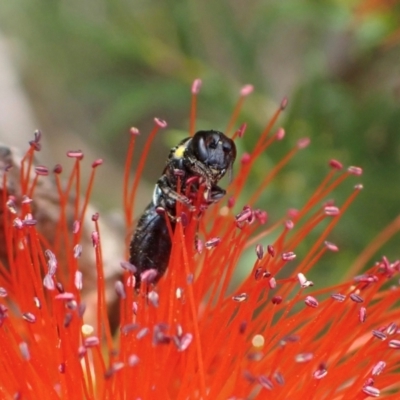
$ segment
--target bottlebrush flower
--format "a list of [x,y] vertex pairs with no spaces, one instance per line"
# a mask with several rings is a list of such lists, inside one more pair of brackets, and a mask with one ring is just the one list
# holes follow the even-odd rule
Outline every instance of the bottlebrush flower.
[[[121,280],[116,283],[115,290],[120,299],[120,328],[114,339],[109,330],[102,262],[102,234],[97,213],[92,217],[93,231],[91,237],[97,273],[97,327],[83,323],[85,307],[81,299],[81,290],[85,285],[80,272],[79,255],[89,249],[79,247],[83,239],[81,227],[88,202],[88,195],[82,205],[76,199],[73,229],[69,229],[65,216],[65,205],[73,185],[79,186],[78,166],[83,154],[73,154],[76,163],[65,191],[59,190],[61,208],[57,233],[64,246],[53,248],[37,230],[31,208],[34,203],[36,179],[29,181],[33,152],[39,141],[34,141],[22,162],[21,185],[23,195],[20,199],[9,197],[3,189],[3,216],[9,268],[2,267],[0,277],[0,393],[2,398],[30,399],[362,399],[370,397],[397,398],[400,339],[398,323],[400,317],[398,279],[400,261],[391,262],[384,258],[366,269],[361,259],[351,271],[353,276],[331,287],[307,279],[310,269],[317,268],[324,253],[339,251],[336,245],[328,241],[329,234],[362,188],[357,182],[347,200],[341,206],[326,200],[333,190],[345,180],[361,175],[361,168],[344,169],[338,161],[330,161],[327,176],[300,210],[291,210],[276,223],[269,225],[267,211],[256,208],[258,198],[275,176],[309,140],[303,139],[263,178],[255,192],[243,196],[250,171],[262,153],[284,137],[283,128],[271,135],[271,130],[287,101],[283,102],[260,136],[251,153],[242,155],[225,199],[210,207],[200,219],[181,204],[177,204],[178,219],[172,238],[172,247],[167,274],[153,287],[142,286],[138,294],[134,289],[133,266],[122,260]],[[135,179],[130,185],[129,173],[137,129],[132,129],[125,172],[124,211],[128,230],[133,222],[132,209],[142,169],[149,156],[150,143],[165,123],[156,119],[154,128],[142,153]],[[232,289],[234,272],[241,266],[241,257],[247,249],[254,249],[253,263],[247,276]],[[245,130],[244,124],[231,136],[243,100],[251,91],[251,86],[245,86],[226,133],[239,141]],[[303,259],[296,258],[296,250],[317,226],[320,234]],[[195,131],[196,97],[201,83],[196,80],[193,89],[190,135]],[[386,238],[398,228],[398,221],[378,239]],[[44,168],[35,168],[40,181],[49,172]],[[61,268],[60,251],[66,251],[66,269]],[[7,188],[5,172],[2,187]],[[247,203],[239,204],[244,196]],[[101,163],[93,162],[94,169]]]

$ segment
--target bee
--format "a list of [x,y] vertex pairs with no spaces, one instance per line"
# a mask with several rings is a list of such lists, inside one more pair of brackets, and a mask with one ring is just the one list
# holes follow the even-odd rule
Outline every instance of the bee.
[[140,289],[141,273],[151,269],[156,273],[151,283],[156,283],[164,274],[167,268],[172,244],[166,217],[173,232],[176,224],[176,206],[178,202],[187,207],[190,211],[194,213],[193,199],[197,199],[199,189],[204,187],[202,203],[202,210],[198,210],[199,214],[210,205],[218,201],[226,194],[225,190],[216,184],[227,172],[230,176],[236,156],[236,147],[234,141],[226,136],[221,132],[214,130],[202,130],[183,140],[171,150],[162,174],[155,185],[152,200],[140,217],[130,244],[130,263],[136,267],[136,289]]

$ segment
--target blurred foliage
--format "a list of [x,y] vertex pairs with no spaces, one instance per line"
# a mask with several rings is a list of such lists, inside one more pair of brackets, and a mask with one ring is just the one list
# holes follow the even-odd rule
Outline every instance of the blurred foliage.
[[[399,100],[400,90],[398,68],[400,57],[398,34],[400,11],[396,1],[290,0],[226,0],[197,2],[186,0],[15,0],[0,3],[0,24],[10,39],[15,39],[21,74],[34,106],[44,126],[65,128],[84,133],[87,140],[106,149],[118,160],[124,159],[127,128],[133,124],[145,132],[149,131],[154,116],[166,119],[172,131],[160,140],[164,147],[154,149],[154,162],[146,175],[152,181],[158,177],[169,147],[176,142],[176,131],[183,137],[188,125],[190,87],[194,78],[201,77],[204,84],[200,95],[198,126],[224,130],[242,84],[253,83],[257,91],[248,100],[239,121],[247,121],[249,128],[241,146],[241,152],[249,147],[285,94],[290,98],[289,107],[280,123],[287,131],[289,138],[268,153],[262,167],[254,172],[254,186],[267,165],[275,164],[299,137],[310,136],[313,144],[294,160],[265,195],[266,210],[279,210],[279,216],[289,207],[300,207],[327,171],[327,160],[338,157],[345,165],[354,164],[364,167],[363,181],[365,189],[331,238],[342,250],[339,257],[345,267],[373,236],[398,213],[400,193],[399,178],[400,138],[398,133],[400,120]],[[392,244],[385,249],[389,257],[398,256],[398,246]],[[355,181],[334,196],[343,200]]]

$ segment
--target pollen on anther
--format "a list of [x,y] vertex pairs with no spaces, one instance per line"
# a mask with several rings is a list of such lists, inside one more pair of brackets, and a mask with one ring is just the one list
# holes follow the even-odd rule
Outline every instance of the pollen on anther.
[[262,225],[266,224],[266,223],[268,219],[268,214],[266,211],[258,209],[257,208],[254,212],[254,215],[256,218],[260,223]]
[[195,241],[195,246],[197,253],[201,254],[203,250],[203,242],[199,239],[197,238]]
[[247,300],[248,298],[248,294],[246,293],[241,293],[241,294],[233,296],[232,299],[237,302],[242,302]]
[[252,341],[252,345],[255,347],[259,348],[263,347],[265,343],[265,339],[264,336],[260,334],[257,334],[253,336]]
[[181,212],[180,217],[180,221],[183,227],[184,227],[188,226],[189,222],[189,220],[188,216],[185,212]]
[[13,196],[9,196],[8,201],[7,199],[6,205],[9,211],[13,214],[17,214],[17,210],[15,202],[15,198]]
[[336,216],[340,214],[340,211],[338,207],[334,206],[325,206],[324,209],[324,213],[329,216]]
[[320,379],[324,378],[327,374],[328,373],[326,369],[320,369],[316,370],[313,374],[313,377],[316,379]]
[[126,294],[124,286],[122,282],[120,281],[116,281],[115,284],[115,291],[119,298],[125,299],[126,298]]
[[379,397],[380,395],[380,391],[379,389],[368,385],[363,387],[362,391],[369,396],[374,397]]
[[134,367],[135,366],[138,364],[140,360],[138,356],[133,354],[128,357],[128,364],[130,367]]
[[254,352],[248,353],[247,358],[249,361],[259,361],[263,359],[264,354],[262,352],[258,351]]
[[76,271],[75,273],[74,280],[74,284],[77,290],[82,290],[83,285],[82,280],[82,272],[80,271]]
[[275,256],[275,250],[273,246],[272,245],[268,245],[267,247],[267,251],[270,256],[273,257]]
[[310,138],[303,138],[299,140],[298,139],[297,146],[300,150],[301,149],[307,148],[311,141]]
[[392,322],[393,323],[390,323],[386,329],[386,333],[389,335],[392,335],[398,332],[398,325],[396,323]]
[[139,129],[135,127],[131,127],[129,131],[130,134],[134,136],[138,136],[140,134]]
[[242,211],[235,216],[235,218],[237,223],[249,222],[251,221],[253,216],[253,212],[251,208],[247,206],[244,206]]
[[141,329],[140,329],[138,333],[136,334],[136,338],[139,340],[145,337],[149,332],[149,328],[145,327]]
[[294,224],[292,220],[287,220],[285,223],[285,228],[289,230],[292,230],[294,228]]
[[247,96],[252,93],[254,89],[253,85],[249,84],[248,84],[244,86],[243,86],[240,92],[241,96]]
[[33,300],[36,307],[36,308],[41,309],[42,306],[41,303],[40,299],[36,296],[34,296]]
[[159,297],[158,293],[153,290],[148,293],[148,297],[150,304],[151,304],[155,307],[158,307],[159,305]]
[[80,230],[80,222],[78,221],[74,221],[72,228],[72,232],[73,234],[77,234]]
[[319,307],[318,306],[319,304],[316,298],[312,296],[307,296],[305,299],[305,304],[310,307],[313,308]]
[[33,200],[29,197],[27,195],[23,195],[21,203],[24,204],[29,204],[33,202]]
[[60,164],[56,164],[53,169],[53,171],[55,174],[59,174],[62,173],[62,166]]
[[382,341],[387,339],[387,335],[384,333],[378,330],[373,330],[372,333],[373,336],[380,340],[382,340]]
[[386,363],[384,361],[380,361],[374,365],[371,372],[372,375],[378,375],[383,371],[386,366]]
[[361,307],[359,311],[359,318],[360,322],[365,322],[366,318],[366,309],[365,307]]
[[68,151],[67,153],[67,157],[72,158],[74,158],[78,160],[82,160],[83,158],[83,152],[81,150],[77,150],[75,151]]
[[338,246],[330,242],[326,241],[325,240],[324,244],[327,249],[334,252],[340,251],[339,250]]
[[400,349],[400,340],[397,340],[393,339],[395,340],[390,340],[389,343],[389,347],[392,348],[396,349]]
[[267,377],[263,375],[262,375],[258,377],[258,381],[262,387],[266,389],[271,390],[273,389],[273,384],[271,380]]
[[195,79],[193,82],[191,90],[192,94],[198,94],[201,88],[202,83],[201,79]]
[[158,273],[156,269],[148,269],[141,273],[141,280],[144,282],[149,283],[153,283],[157,277],[158,275]]
[[331,168],[339,170],[343,169],[343,165],[337,160],[333,159],[329,161],[329,165]]
[[282,260],[287,261],[291,261],[295,259],[296,258],[296,254],[293,252],[286,252],[281,255]]
[[16,218],[13,221],[13,227],[18,228],[16,229],[21,229],[23,228],[23,224],[21,220],[22,219]]
[[33,219],[31,214],[27,214],[22,222],[23,224],[23,226],[33,226],[37,224],[37,220]]
[[178,351],[182,352],[186,350],[189,346],[191,343],[193,339],[193,335],[191,333],[187,333],[183,335],[181,340],[180,341],[180,345],[178,349]]
[[275,289],[277,285],[276,279],[273,277],[271,277],[268,282],[268,284],[270,288],[271,289]]
[[362,172],[362,168],[354,166],[349,166],[351,167],[347,167],[349,168],[347,169],[350,174],[358,176],[362,175],[363,171]]
[[204,243],[204,247],[207,249],[211,249],[217,247],[220,242],[221,242],[221,238],[217,237],[216,237],[209,240]]
[[334,294],[332,294],[331,297],[332,298],[335,300],[339,302],[343,302],[346,298],[346,296],[342,294],[338,293]]
[[279,141],[284,139],[282,138],[284,138],[286,133],[284,129],[282,128],[283,127],[279,128],[275,134],[275,139]]
[[121,334],[126,335],[127,335],[131,332],[138,329],[139,325],[136,323],[130,323],[125,325],[120,328]]
[[30,354],[28,346],[29,345],[25,342],[21,342],[20,344],[19,342],[19,347],[22,358],[27,361],[30,359]]
[[137,272],[137,268],[132,264],[127,261],[124,261],[120,262],[120,265],[123,269],[128,271],[134,274]]
[[46,289],[50,290],[54,290],[55,288],[55,286],[52,275],[48,274],[47,273],[43,279],[43,284]]
[[58,300],[65,300],[67,301],[72,300],[76,297],[75,296],[72,292],[63,292],[55,296],[55,299]]
[[36,322],[36,318],[35,315],[29,312],[27,312],[22,314],[22,318],[26,321],[30,323],[34,323]]
[[282,296],[273,296],[271,300],[272,303],[276,305],[277,305],[281,304],[283,300]]
[[354,293],[350,294],[350,296],[351,300],[357,303],[362,303],[364,301],[361,296],[358,295]]
[[39,165],[35,167],[35,171],[37,175],[43,176],[47,176],[49,173],[49,172],[48,168],[42,165]]
[[240,334],[244,334],[246,332],[247,326],[248,325],[247,321],[242,321],[239,326],[239,332]]
[[73,314],[71,313],[66,313],[65,315],[63,324],[65,328],[68,328],[69,327],[71,322],[72,322]]
[[314,357],[315,356],[311,353],[300,353],[302,354],[297,354],[295,357],[295,361],[298,363],[305,363],[311,361]]
[[235,204],[235,199],[232,195],[231,197],[229,197],[227,204],[228,208],[233,208]]
[[312,286],[313,286],[313,282],[306,279],[305,275],[302,273],[298,273],[297,276],[298,280],[300,284],[301,288],[306,288]]
[[167,127],[167,122],[164,120],[158,118],[154,118],[154,122],[161,128],[163,128]]
[[93,326],[92,326],[88,324],[83,324],[81,328],[81,331],[84,336],[88,336],[92,334],[93,334],[94,330]]
[[256,247],[256,254],[258,259],[261,260],[263,258],[264,254],[264,249],[262,245],[261,244],[257,244]]
[[100,343],[100,341],[98,337],[96,336],[90,336],[86,338],[85,338],[83,342],[84,346],[87,347],[94,347],[99,345]]
[[282,386],[285,384],[285,380],[282,374],[283,373],[277,372],[274,375],[274,377],[277,383]]
[[92,168],[95,168],[103,164],[103,159],[99,159],[95,160],[92,164]]
[[249,163],[251,159],[251,157],[249,153],[243,153],[242,157],[241,157],[240,161],[242,165],[245,165]]

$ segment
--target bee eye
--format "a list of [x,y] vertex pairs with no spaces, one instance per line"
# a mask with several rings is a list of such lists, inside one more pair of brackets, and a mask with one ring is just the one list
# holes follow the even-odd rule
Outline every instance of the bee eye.
[[206,160],[208,156],[208,151],[207,144],[204,139],[203,137],[199,137],[199,138],[196,144],[195,151],[197,159],[202,160]]
[[232,146],[230,142],[224,141],[222,147],[224,152],[227,153],[231,152],[232,150]]

